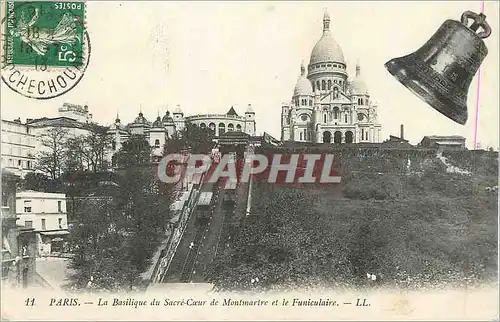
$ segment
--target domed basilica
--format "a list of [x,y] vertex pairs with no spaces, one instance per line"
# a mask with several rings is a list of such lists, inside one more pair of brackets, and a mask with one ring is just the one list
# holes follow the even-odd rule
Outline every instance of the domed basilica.
[[380,142],[381,125],[377,121],[377,106],[372,102],[366,85],[362,78],[359,63],[356,67],[356,73],[352,81],[348,81],[347,65],[341,48],[331,35],[329,14],[325,12],[323,20],[323,34],[312,50],[307,70],[302,62],[301,72],[294,90],[291,102],[282,104],[281,128],[281,141],[295,141],[323,143],[350,143],[367,142],[376,143]]

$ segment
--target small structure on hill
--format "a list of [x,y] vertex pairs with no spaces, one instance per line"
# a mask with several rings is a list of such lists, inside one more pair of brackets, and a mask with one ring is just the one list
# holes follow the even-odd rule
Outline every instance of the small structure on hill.
[[421,142],[419,143],[419,147],[426,148],[434,148],[442,151],[445,150],[461,150],[466,149],[465,142],[465,137],[459,136],[424,136]]

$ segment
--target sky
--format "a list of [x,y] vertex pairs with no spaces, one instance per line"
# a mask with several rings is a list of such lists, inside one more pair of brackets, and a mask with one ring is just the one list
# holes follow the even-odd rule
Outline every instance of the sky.
[[[331,33],[343,50],[349,74],[353,77],[358,60],[372,100],[378,102],[379,121],[382,125],[382,139],[399,134],[400,124],[404,124],[405,138],[416,144],[426,135],[463,135],[470,149],[474,138],[475,110],[478,74],[474,77],[468,92],[468,120],[465,126],[453,122],[423,102],[392,77],[384,67],[384,63],[393,58],[409,54],[423,45],[446,19],[458,20],[465,10],[480,12],[481,1],[342,2],[233,2],[93,1],[87,1],[86,26],[89,33],[92,52],[89,65],[82,80],[74,89],[59,97],[43,101],[26,98],[12,91],[1,82],[1,105],[2,119],[47,117],[56,116],[57,110],[64,103],[87,104],[95,121],[107,125],[112,124],[118,112],[123,124],[131,122],[141,110],[149,121],[180,105],[185,115],[227,112],[232,105],[240,115],[250,103],[256,113],[257,133],[267,132],[280,139],[281,101],[290,102],[300,70],[301,60],[308,64],[312,48],[322,35],[322,20],[325,9],[329,11]],[[481,81],[479,93],[478,140],[482,148],[491,147],[498,149],[499,90],[499,5],[496,0],[484,3],[484,12],[493,31],[491,36],[485,40],[489,52],[481,66]]]

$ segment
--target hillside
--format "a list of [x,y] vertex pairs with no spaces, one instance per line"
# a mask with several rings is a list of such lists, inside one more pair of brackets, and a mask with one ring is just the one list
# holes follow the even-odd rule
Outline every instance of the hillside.
[[[253,185],[252,214],[238,222],[232,222],[225,230],[225,248],[209,272],[210,280],[222,289],[277,288],[297,285],[337,287],[342,286],[352,287],[363,286],[436,287],[449,285],[470,284],[496,279],[497,273],[497,196],[484,189],[498,184],[498,154],[489,152],[479,155],[469,151],[446,154],[448,162],[467,169],[471,174],[450,173],[434,151],[349,151],[336,152],[337,163],[341,165],[342,183],[334,185],[290,186],[276,186],[262,182]],[[369,281],[367,273],[376,274],[377,281]]]

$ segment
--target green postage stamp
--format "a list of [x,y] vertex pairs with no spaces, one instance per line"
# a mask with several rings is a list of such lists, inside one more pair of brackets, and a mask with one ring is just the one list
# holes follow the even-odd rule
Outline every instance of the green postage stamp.
[[3,52],[1,64],[2,73],[1,78],[4,83],[14,91],[26,97],[36,99],[51,99],[62,95],[73,89],[81,80],[89,64],[91,51],[91,47],[85,21],[86,13],[86,3],[82,1],[3,1],[0,12],[2,17],[1,21],[2,47]]
[[84,56],[85,2],[64,2],[42,1],[33,2],[23,1],[6,1],[6,15],[4,24],[5,58],[4,64],[10,65],[25,66],[70,67],[77,67],[84,65]]

